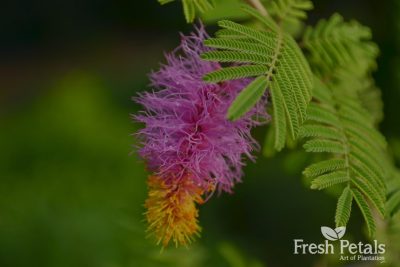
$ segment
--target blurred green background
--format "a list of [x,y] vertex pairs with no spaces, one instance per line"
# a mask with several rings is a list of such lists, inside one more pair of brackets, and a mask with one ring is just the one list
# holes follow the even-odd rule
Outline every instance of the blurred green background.
[[[53,1],[20,1],[8,2],[2,7],[0,45],[0,267],[93,266],[99,267],[162,266],[186,267],[207,266],[257,267],[266,266],[327,266],[333,264],[329,259],[303,255],[293,255],[293,239],[302,238],[312,242],[319,242],[323,240],[319,229],[321,225],[333,226],[336,199],[328,194],[309,190],[305,185],[300,173],[307,159],[302,152],[283,152],[273,159],[266,159],[259,155],[257,164],[249,163],[245,171],[244,183],[237,185],[235,194],[215,197],[201,207],[200,220],[203,227],[202,238],[188,249],[168,249],[161,253],[151,239],[146,239],[143,204],[146,197],[146,174],[142,163],[135,154],[133,133],[141,126],[131,122],[130,115],[140,109],[130,100],[137,92],[148,89],[147,73],[163,61],[163,52],[170,50],[179,43],[178,31],[189,32],[192,26],[185,24],[179,3],[160,7],[156,0],[134,1],[119,0]],[[314,1],[315,9],[310,14],[310,24],[337,11],[347,19],[354,18],[371,27],[381,51],[376,79],[383,92],[386,116],[381,128],[399,152],[400,124],[399,115],[400,85],[400,0],[348,0],[323,1]],[[351,218],[347,238],[363,241],[362,217],[356,210]],[[254,133],[262,141],[267,128],[258,128]]]

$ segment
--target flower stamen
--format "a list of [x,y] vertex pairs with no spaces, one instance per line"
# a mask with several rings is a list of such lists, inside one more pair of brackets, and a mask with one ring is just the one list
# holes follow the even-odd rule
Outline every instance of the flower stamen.
[[144,206],[147,208],[146,216],[148,223],[148,231],[152,233],[156,238],[158,244],[162,244],[163,248],[167,246],[171,240],[176,246],[181,245],[186,246],[191,243],[196,235],[198,236],[201,230],[198,221],[198,210],[195,204],[201,204],[204,202],[202,198],[203,190],[192,181],[188,175],[180,179],[169,179],[168,181],[158,176],[152,175],[148,179],[149,194]]

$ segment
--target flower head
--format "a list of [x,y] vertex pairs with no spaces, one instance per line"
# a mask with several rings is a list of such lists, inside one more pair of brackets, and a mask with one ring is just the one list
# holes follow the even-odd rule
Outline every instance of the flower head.
[[155,234],[158,243],[161,243],[165,248],[171,240],[176,244],[186,245],[192,241],[194,235],[198,235],[200,231],[200,227],[197,220],[198,212],[195,203],[202,204],[203,200],[201,196],[203,193],[202,189],[195,185],[188,175],[178,180],[172,179],[168,181],[158,176],[150,176],[148,180],[149,191],[149,195],[144,206],[147,208],[146,217],[149,224],[148,231]]
[[[145,124],[144,128],[138,132],[141,143],[139,154],[146,161],[148,169],[156,175],[149,178],[149,184],[158,184],[157,188],[150,186],[149,200],[145,203],[148,210],[147,217],[150,224],[150,229],[155,229],[156,235],[164,235],[164,240],[166,244],[171,237],[160,229],[164,226],[175,227],[167,223],[156,222],[157,226],[151,226],[156,220],[155,210],[163,212],[169,209],[157,208],[153,210],[154,206],[164,207],[163,200],[172,203],[176,200],[164,200],[168,197],[179,199],[194,203],[201,203],[200,198],[202,194],[210,193],[217,189],[221,191],[231,192],[233,185],[241,180],[244,155],[253,160],[251,152],[259,146],[252,137],[250,132],[253,127],[266,121],[269,117],[265,109],[265,98],[243,117],[233,122],[226,119],[227,110],[237,95],[251,80],[247,79],[241,79],[213,84],[206,83],[201,79],[205,74],[220,68],[219,63],[203,61],[200,57],[201,53],[210,50],[203,45],[204,39],[209,37],[201,25],[196,32],[188,36],[182,36],[181,45],[171,53],[166,55],[167,64],[162,66],[159,71],[151,74],[151,84],[155,91],[142,94],[135,100],[145,108],[143,112],[135,116],[136,120]],[[197,213],[190,212],[190,220],[185,227],[178,227],[187,234],[196,233],[200,230],[192,225],[197,224]],[[171,219],[160,219],[166,221],[171,222],[181,215],[177,215]],[[178,213],[184,212],[175,207],[168,211],[174,210]],[[174,239],[181,243],[185,243],[176,235]],[[183,193],[176,192],[171,188],[179,188]],[[163,194],[162,198],[151,196]],[[170,194],[165,192],[175,192]]]

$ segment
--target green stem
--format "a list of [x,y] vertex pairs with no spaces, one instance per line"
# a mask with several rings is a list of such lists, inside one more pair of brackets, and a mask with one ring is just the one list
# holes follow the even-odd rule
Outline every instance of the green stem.
[[269,16],[268,12],[264,6],[260,1],[261,0],[245,0],[247,3],[259,11],[262,15],[267,16]]

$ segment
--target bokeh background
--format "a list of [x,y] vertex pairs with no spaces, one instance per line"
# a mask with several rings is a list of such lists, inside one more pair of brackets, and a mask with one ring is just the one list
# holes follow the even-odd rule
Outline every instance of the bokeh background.
[[[135,155],[133,134],[140,126],[131,122],[130,115],[140,109],[130,99],[139,91],[148,90],[147,72],[158,68],[164,54],[179,43],[179,31],[188,33],[192,26],[185,24],[179,2],[162,7],[154,0],[137,1],[131,0],[37,1],[17,0],[2,4],[0,20],[0,260],[0,267],[84,267],[141,267],[164,266],[185,267],[208,266],[258,267],[265,266],[329,266],[337,264],[326,258],[293,255],[293,238],[302,238],[312,242],[321,242],[320,225],[333,226],[336,198],[328,194],[309,190],[300,174],[307,159],[302,152],[285,151],[272,160],[259,155],[257,163],[248,163],[245,172],[244,183],[237,185],[235,194],[215,197],[201,208],[200,220],[203,227],[202,238],[189,248],[160,250],[151,239],[146,239],[143,204],[146,197],[146,175],[143,164]],[[385,106],[385,117],[381,128],[390,141],[394,155],[400,155],[400,0],[317,0],[309,19],[310,24],[337,11],[347,19],[357,19],[372,28],[375,40],[382,49],[376,79],[382,89]],[[361,215],[356,210],[351,218],[347,238],[357,240],[364,240]],[[266,131],[265,127],[255,131],[261,142]]]

